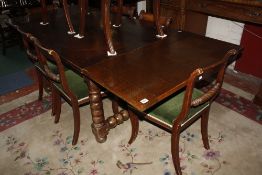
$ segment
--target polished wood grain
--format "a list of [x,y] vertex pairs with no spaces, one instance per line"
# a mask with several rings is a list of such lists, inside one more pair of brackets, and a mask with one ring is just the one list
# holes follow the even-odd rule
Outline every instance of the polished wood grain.
[[[173,30],[168,33],[169,37],[131,52],[111,59],[104,60],[95,65],[86,67],[83,71],[86,76],[131,105],[139,111],[144,111],[175,92],[185,85],[187,79],[191,72],[197,68],[205,67],[214,63],[220,60],[228,50],[233,49],[240,50],[239,46],[189,33],[185,32],[178,32]],[[143,99],[145,102],[143,105]]]
[[[88,21],[85,32],[85,37],[80,40],[72,36],[67,34],[67,27],[63,9],[57,9],[56,11],[52,11],[52,13],[48,13],[49,25],[39,25],[39,21],[41,20],[41,15],[34,14],[34,16],[29,16],[24,19],[17,19],[12,21],[11,23],[17,26],[21,30],[30,33],[38,39],[44,47],[54,50],[58,53],[63,64],[80,74],[82,69],[98,63],[104,60],[111,59],[113,58],[107,56],[106,52],[108,46],[104,37],[104,32],[100,13],[97,11],[90,11],[90,13],[86,19]],[[154,26],[151,22],[146,22],[123,17],[121,21],[123,27],[117,28],[112,28],[112,36],[115,48],[117,49],[119,55],[122,55],[131,53],[135,50],[145,47],[161,40],[156,37],[157,32]],[[92,118],[93,122],[92,127],[93,132],[98,142],[105,142],[109,129],[113,128],[117,125],[128,119],[128,114],[125,110],[118,111],[116,108],[118,104],[113,104],[114,115],[106,119],[103,112],[103,105],[101,99],[98,94],[100,94],[100,88],[94,83],[87,78],[86,81],[90,91],[90,102]],[[79,14],[78,8],[70,8],[73,25],[77,27],[80,25],[78,20]]]
[[[151,107],[172,94],[184,86],[187,78],[192,71],[199,67],[204,67],[213,64],[224,57],[223,56],[228,50],[233,49],[240,50],[239,46],[185,32],[180,32],[169,29],[164,33],[168,33],[168,37],[161,39],[156,38],[157,31],[155,25],[150,22],[143,22],[123,17],[121,21],[122,25],[120,28],[112,28],[112,35],[114,46],[118,53],[118,56],[112,57],[108,57],[106,53],[108,46],[104,37],[104,32],[102,23],[100,13],[96,11],[90,11],[86,18],[87,22],[84,38],[80,40],[67,34],[67,27],[62,8],[49,13],[49,25],[39,25],[39,19],[41,19],[41,15],[30,16],[24,20],[13,21],[22,31],[30,33],[36,37],[44,47],[55,50],[60,56],[62,63],[76,72],[84,76],[90,92],[90,104],[93,123],[92,128],[94,134],[98,142],[104,142],[110,129],[121,123],[128,118],[126,111],[118,111],[116,108],[117,104],[114,104],[114,115],[107,118],[104,115],[100,92],[103,87],[138,110],[143,111]],[[73,23],[74,26],[79,26],[79,9],[72,7],[70,10]],[[144,100],[144,104],[139,101]]]
[[[30,33],[41,41],[44,46],[56,50],[60,56],[63,63],[77,72],[80,73],[82,68],[95,64],[108,57],[106,53],[107,49],[107,45],[104,36],[100,13],[99,11],[91,10],[89,15],[87,15],[87,23],[85,33],[86,37],[80,40],[66,33],[68,29],[65,21],[63,9],[58,9],[49,13],[49,25],[40,25],[41,15],[34,14],[34,16],[30,16],[25,20],[17,19],[12,22],[25,32]],[[152,23],[145,23],[132,19],[126,17],[122,17],[122,28],[112,28],[112,35],[114,46],[117,51],[120,55],[131,51],[137,48],[143,47],[148,44],[160,40],[155,36],[157,33]],[[79,20],[73,20],[79,18],[79,11],[78,7],[71,7],[71,14],[74,26],[79,27]]]

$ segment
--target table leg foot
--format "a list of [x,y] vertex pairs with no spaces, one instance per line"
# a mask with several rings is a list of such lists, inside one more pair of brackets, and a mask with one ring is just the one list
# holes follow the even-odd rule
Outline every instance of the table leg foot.
[[117,52],[115,51],[111,53],[110,51],[107,51],[107,55],[110,56],[116,56],[117,54]]
[[93,82],[90,80],[86,79],[89,91],[90,107],[92,116],[92,120],[93,122],[91,126],[93,134],[94,134],[97,141],[97,142],[102,143],[106,141],[109,130],[129,119],[129,115],[128,111],[122,109],[119,113],[118,111],[118,103],[117,105],[115,101],[113,105],[114,115],[110,117],[108,117],[105,121],[105,118],[103,108],[102,97],[100,88]]
[[167,37],[167,35],[165,34],[163,35],[156,35],[157,38],[162,38],[160,39]]
[[107,137],[108,131],[109,130],[104,115],[102,99],[101,91],[97,85],[93,82],[90,80],[86,80],[88,85],[90,102],[90,107],[92,116],[93,124],[91,125],[93,133],[95,136],[96,140],[100,143],[105,142]]
[[117,25],[118,24],[112,24],[114,25],[112,26],[116,28],[121,27],[121,24]]
[[78,35],[74,35],[74,37],[80,39],[84,38],[84,36],[80,34],[76,34]]
[[107,140],[108,130],[109,130],[107,125],[103,125],[101,126],[93,123],[91,126],[92,127],[92,131],[95,136],[97,142],[102,143],[103,143]]
[[70,31],[66,32],[70,35],[72,35],[76,33],[73,31]]
[[48,25],[50,23],[46,22],[40,22],[40,25]]

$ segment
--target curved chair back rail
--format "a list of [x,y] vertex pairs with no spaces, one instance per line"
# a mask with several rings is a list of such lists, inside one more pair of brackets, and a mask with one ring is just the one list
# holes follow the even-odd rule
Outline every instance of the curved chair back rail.
[[[2,8],[1,10],[2,6],[0,9],[0,45],[2,50],[2,54],[5,55],[8,48],[17,45],[22,45],[21,38],[17,31],[12,27],[7,24],[8,20],[9,22],[11,18],[10,19],[9,11],[4,11]],[[1,3],[1,0],[0,2]],[[1,4],[0,5],[1,7]]]
[[[18,32],[22,37],[23,44],[28,58],[34,65],[36,71],[38,84],[39,95],[38,99],[41,100],[42,100],[43,94],[44,85],[43,81],[44,81],[42,74],[39,72],[41,71],[39,68],[39,61],[37,56],[36,53],[33,41],[29,38],[34,37],[29,33],[27,33],[21,30],[18,26],[13,24],[14,23],[10,22],[7,24],[14,29],[18,31]],[[45,83],[45,89],[48,89],[48,85],[49,84]]]
[[18,26],[14,25],[11,22],[10,25],[11,25],[21,34],[24,46],[28,57],[30,61],[34,63],[38,62],[38,60],[35,50],[33,42],[30,38],[30,37],[34,37],[29,33],[23,32]]
[[[236,55],[237,51],[233,49],[227,52],[222,60],[219,62],[210,66],[203,68],[196,69],[196,70],[192,72],[187,81],[187,83],[184,98],[182,107],[181,112],[178,117],[177,116],[176,122],[182,124],[187,115],[188,114],[191,107],[196,107],[202,104],[207,102],[211,103],[212,101],[220,91],[223,81],[225,70],[226,67],[228,63],[228,60],[231,56]],[[192,99],[192,94],[194,90],[196,82],[199,80],[202,80],[205,76],[212,75],[212,73],[217,73],[216,79],[214,85],[205,93],[195,99]]]
[[[31,41],[33,41],[35,45],[36,53],[39,60],[40,66],[42,72],[49,80],[54,82],[55,83],[59,83],[67,98],[71,101],[71,98],[75,98],[76,101],[78,99],[70,89],[65,75],[65,69],[61,61],[60,57],[57,53],[56,51],[49,49],[45,48],[38,40],[38,39],[34,37],[30,37]],[[48,63],[49,59],[57,68],[57,72],[51,69]]]

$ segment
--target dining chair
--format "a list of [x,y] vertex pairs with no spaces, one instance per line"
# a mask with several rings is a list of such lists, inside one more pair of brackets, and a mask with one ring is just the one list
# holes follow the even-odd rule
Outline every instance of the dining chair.
[[[21,38],[17,31],[15,30],[11,27],[6,24],[7,21],[11,20],[12,16],[13,18],[15,14],[10,12],[13,12],[14,10],[13,4],[8,3],[8,4],[3,2],[6,2],[4,1],[0,3],[0,43],[3,55],[6,55],[7,48],[20,44],[21,44]],[[18,11],[18,10],[15,10],[17,15]]]
[[[33,42],[32,42],[30,38],[33,37],[32,34],[24,32],[16,25],[9,23],[10,27],[11,27],[19,33],[22,37],[22,39],[25,51],[28,58],[33,64],[36,71],[38,84],[39,94],[38,99],[41,100],[42,100],[43,96],[44,84],[44,78],[41,72],[39,65],[39,60],[36,54],[36,53]],[[52,62],[48,61],[47,63],[52,71],[57,71],[57,68]],[[45,88],[48,92],[48,87],[46,87]],[[45,83],[47,84],[49,83]],[[49,85],[45,85],[47,86]]]
[[[210,149],[208,138],[208,120],[209,116],[210,106],[214,99],[219,93],[222,85],[226,66],[230,57],[236,54],[236,50],[232,49],[226,53],[223,59],[215,64],[207,67],[197,69],[192,72],[189,77],[186,81],[186,85],[180,92],[175,94],[167,100],[147,111],[145,117],[148,120],[152,123],[158,125],[162,128],[171,132],[171,150],[173,162],[177,175],[183,175],[180,167],[179,152],[179,141],[180,133],[185,129],[195,122],[197,119],[201,118],[201,131],[203,144],[205,149]],[[131,122],[132,128],[132,133],[129,142],[130,145],[134,141],[137,136],[139,128],[139,122],[137,117],[133,112],[129,110],[129,114]],[[207,79],[211,76],[215,76],[215,80],[209,88],[207,92],[204,92],[198,89],[197,88],[197,84]]]
[[[37,56],[39,60],[41,72],[51,83],[53,107],[54,111],[53,115],[55,115],[55,123],[59,122],[61,111],[61,97],[71,106],[73,111],[74,129],[72,144],[73,145],[77,144],[78,139],[80,130],[80,114],[79,107],[90,102],[89,99],[89,93],[88,88],[83,78],[72,70],[69,69],[66,71],[57,52],[53,50],[45,48],[35,37],[31,37],[31,42],[32,40],[36,49]],[[57,72],[52,71],[48,63],[48,60],[52,61],[57,68]],[[106,93],[101,92],[102,97],[104,97]]]

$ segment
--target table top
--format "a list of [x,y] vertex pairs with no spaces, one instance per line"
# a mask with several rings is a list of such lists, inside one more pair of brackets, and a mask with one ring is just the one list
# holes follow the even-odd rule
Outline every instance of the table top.
[[213,64],[222,59],[228,50],[233,49],[240,50],[239,46],[209,38],[186,32],[169,31],[168,37],[141,48],[132,51],[126,54],[104,60],[96,64],[83,69],[83,73],[92,80],[128,103],[133,107],[140,111],[144,111],[148,109],[159,102],[185,86],[186,81],[192,71],[198,68],[205,67]]
[[[16,19],[12,22],[17,25],[22,31],[30,33],[34,36],[46,47],[54,50],[61,56],[62,62],[71,68],[80,73],[81,69],[94,64],[108,58],[107,53],[107,47],[104,36],[101,19],[99,11],[93,10],[87,16],[85,36],[83,39],[78,39],[67,33],[68,29],[63,10],[60,8],[55,11],[49,11],[49,25],[40,25],[41,17],[40,15],[34,14],[28,17],[27,20]],[[117,28],[112,27],[112,36],[114,47],[118,54],[122,54],[141,47],[158,40],[155,36],[156,32],[152,24],[146,23],[142,23],[137,20],[126,18],[128,17],[123,17],[121,27]],[[78,29],[80,21],[79,19],[80,15],[78,6],[72,6],[70,9],[73,25],[76,31]]]
[[[43,26],[39,24],[41,17],[37,15],[31,16],[25,20],[16,20],[12,22],[18,25],[21,30],[33,34],[46,47],[55,50],[61,57],[62,62],[67,66],[79,73],[83,73],[89,78],[128,103],[140,111],[144,111],[175,92],[185,85],[186,80],[191,72],[196,68],[203,67],[213,64],[222,58],[227,51],[233,48],[240,50],[239,46],[185,32],[179,32],[169,29],[167,38],[161,39],[157,39],[154,24],[143,23],[133,19],[123,18],[121,27],[112,29],[113,44],[119,56],[108,57],[106,54],[106,45],[101,22],[101,17],[97,11],[92,11],[87,18],[85,36],[82,40],[67,34],[67,26],[62,8],[49,13],[49,25]],[[74,6],[70,8],[73,24],[76,30],[79,25],[79,9]]]

